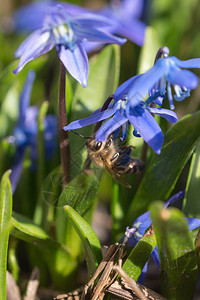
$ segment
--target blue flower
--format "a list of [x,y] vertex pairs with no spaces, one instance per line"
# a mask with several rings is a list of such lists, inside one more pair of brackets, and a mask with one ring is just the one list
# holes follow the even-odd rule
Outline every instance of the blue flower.
[[[138,217],[134,222],[131,229],[127,228],[126,231],[125,235],[129,238],[127,244],[127,246],[131,247],[136,245],[143,236],[151,224],[152,222],[150,216],[150,212],[145,212],[145,213]],[[164,207],[166,208],[171,204],[181,199],[183,199],[185,192],[186,191],[180,191],[165,202],[165,206]],[[200,226],[200,219],[192,218],[186,218],[186,219],[188,223],[189,230],[191,231]],[[151,256],[158,267],[160,266],[157,245],[152,252]],[[147,263],[146,263],[143,270],[142,271],[141,276],[139,281],[142,283],[144,279],[147,269]]]
[[[112,20],[112,26],[107,27],[105,31],[125,37],[140,46],[143,46],[144,41],[146,26],[143,22],[139,20],[143,13],[144,7],[144,0],[125,0],[121,1],[117,0],[112,0],[110,4],[95,12],[98,15],[102,15]],[[18,9],[13,15],[10,21],[10,31],[23,32],[28,32],[33,31],[39,29],[42,25],[46,12],[49,7],[54,7],[58,4],[62,4],[71,15],[83,14],[91,12],[91,10],[86,9],[80,6],[62,2],[63,3],[52,1],[41,1],[27,4]],[[83,42],[85,48],[87,52],[93,50],[102,46],[102,43],[92,42]],[[8,19],[6,21],[8,24]]]
[[50,6],[48,9],[41,28],[33,32],[20,46],[16,51],[15,56],[20,58],[18,66],[14,71],[15,74],[19,72],[28,62],[50,51],[55,46],[59,57],[70,74],[85,87],[87,86],[88,74],[88,58],[85,49],[83,45],[83,41],[92,42],[90,41],[95,41],[103,43],[113,43],[122,44],[127,40],[116,37],[102,30],[106,25],[108,26],[111,22],[110,20],[104,17],[93,14],[86,14],[78,16],[71,16],[62,5],[56,5],[54,6]]
[[[194,89],[198,86],[199,81],[198,77],[190,71],[183,69],[190,68],[200,68],[200,58],[193,59],[182,61],[175,57],[168,57],[169,51],[168,47],[164,47],[160,49],[163,53],[163,57],[159,58],[154,65],[145,75],[147,78],[147,80],[153,81],[156,83],[152,87],[150,92],[150,96],[156,94],[154,93],[159,93],[159,97],[155,101],[156,104],[161,105],[163,100],[167,94],[170,106],[170,109],[174,109],[173,98],[178,101],[182,101],[183,100],[190,95],[190,90]],[[131,91],[129,95],[133,97],[132,93],[135,91]],[[174,94],[172,90],[173,85]],[[135,105],[137,102],[135,100]],[[152,78],[149,77],[152,76]]]
[[[100,128],[96,133],[95,138],[98,141],[105,141],[109,135],[117,130],[122,126],[122,138],[127,137],[128,126],[126,125],[130,122],[134,128],[134,134],[137,132],[149,145],[157,154],[160,154],[161,149],[163,142],[164,137],[160,127],[154,118],[151,113],[159,115],[165,118],[170,122],[173,123],[178,120],[176,114],[172,111],[167,109],[157,108],[151,108],[148,102],[144,102],[140,95],[140,91],[139,87],[142,86],[141,84],[145,85],[145,74],[143,75],[138,75],[133,77],[121,85],[115,92],[113,98],[114,102],[110,104],[107,110],[100,112],[93,113],[90,117],[80,120],[74,121],[64,128],[64,130],[71,130],[81,128],[88,125],[93,124],[99,121],[105,120],[110,117]],[[134,95],[137,100],[137,105],[134,106],[131,98],[129,95],[129,91],[135,89],[139,93]],[[138,85],[138,80],[140,84]]]
[[[12,172],[10,177],[12,190],[12,193],[14,193],[22,172],[22,168],[25,150],[29,147],[31,148],[31,152],[30,156],[33,164],[37,158],[37,134],[38,130],[37,126],[38,108],[35,106],[30,107],[29,105],[32,88],[35,77],[35,73],[32,71],[30,71],[21,96],[19,110],[19,115],[17,123],[12,135],[8,137],[8,142],[16,147],[16,150],[14,160],[14,164],[12,168]],[[58,126],[56,117],[52,115],[46,115],[44,122],[44,137],[45,155],[46,159],[50,159],[52,156],[56,147],[56,141],[58,133],[57,126]]]

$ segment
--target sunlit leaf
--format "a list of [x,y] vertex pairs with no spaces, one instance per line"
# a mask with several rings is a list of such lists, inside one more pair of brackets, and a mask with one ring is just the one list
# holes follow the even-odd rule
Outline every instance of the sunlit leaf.
[[186,192],[183,204],[183,211],[188,217],[199,218],[200,218],[200,204],[199,197],[200,177],[200,142],[199,142],[196,147],[195,151],[192,158],[189,175],[187,181]]
[[167,299],[172,299],[176,300],[193,299],[198,274],[196,257],[194,245],[187,223],[181,211],[175,208],[163,209],[163,203],[159,202],[155,202],[150,207],[152,223],[155,231],[160,262],[161,270],[161,277],[163,290]]
[[156,245],[156,238],[154,232],[151,232],[151,234],[144,235],[133,249],[129,255],[127,259],[123,265],[123,270],[131,277],[135,280],[137,281],[141,273],[141,272],[149,258],[150,255]]
[[100,243],[96,234],[89,224],[71,207],[67,205],[64,209],[68,218],[77,232],[82,241],[84,248],[87,261],[88,269],[89,276],[92,276],[101,260],[102,260],[101,247]]
[[7,171],[3,176],[0,185],[0,288],[0,299],[5,300],[6,300],[6,278],[7,262],[8,246],[8,242],[10,230],[10,226],[12,210],[12,199],[11,188],[9,179],[10,171]]
[[68,280],[70,282],[70,274],[72,277],[75,270],[77,266],[77,262],[74,261],[68,249],[61,244],[54,240],[50,238],[46,232],[38,226],[34,224],[31,220],[14,212],[13,217],[11,222],[13,227],[12,233],[15,237],[27,242],[36,247],[40,250],[41,256],[46,262],[52,277],[55,287],[59,288],[63,288],[63,287]]

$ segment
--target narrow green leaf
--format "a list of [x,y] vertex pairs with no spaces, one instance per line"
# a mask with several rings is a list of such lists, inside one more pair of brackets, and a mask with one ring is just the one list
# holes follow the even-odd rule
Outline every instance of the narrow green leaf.
[[144,235],[141,239],[133,249],[129,255],[127,259],[123,265],[123,270],[131,277],[135,280],[137,281],[140,275],[143,268],[148,260],[151,253],[155,247],[156,245],[156,240],[154,232],[150,232],[152,234]]
[[161,277],[163,290],[167,299],[182,300],[193,299],[197,278],[198,274],[196,256],[194,245],[190,232],[188,228],[187,222],[184,218],[184,216],[180,210],[173,208],[167,209],[163,209],[163,203],[159,202],[155,202],[150,207],[152,223],[155,231],[161,267]]
[[198,142],[194,153],[192,159],[186,188],[186,192],[183,204],[183,211],[188,217],[199,218],[200,218],[200,205],[199,196],[200,176],[200,142]]
[[147,170],[131,205],[128,214],[128,220],[130,224],[140,215],[145,212],[148,206],[151,202],[159,199],[164,200],[168,198],[172,191],[177,181],[180,174],[191,155],[200,135],[199,129],[200,127],[200,110],[183,118],[167,131],[160,156],[155,154]]
[[[120,60],[120,47],[117,45],[108,45],[96,56],[91,58],[90,60],[88,85],[87,88],[83,88],[80,84],[78,84],[73,99],[71,111],[70,122],[76,120],[91,116],[89,115],[104,104],[107,98],[114,92],[117,87],[119,78]],[[85,148],[85,140],[79,137],[72,133],[69,133],[70,142],[71,158],[71,173],[72,178],[79,174],[87,155],[87,152]],[[85,136],[89,136],[92,134],[93,128],[92,126],[87,126],[79,131]]]
[[9,169],[3,176],[1,180],[0,187],[0,288],[0,299],[5,300],[6,300],[6,278],[7,262],[8,244],[10,229],[10,225],[12,210],[12,199],[11,188],[9,178],[9,176],[11,172]]
[[82,241],[84,248],[87,261],[88,269],[89,276],[91,277],[94,273],[98,265],[102,259],[101,247],[100,243],[96,234],[89,224],[71,207],[67,205],[64,208],[68,218],[74,227]]
[[8,260],[9,269],[12,275],[16,282],[20,281],[19,280],[19,276],[20,268],[18,262],[17,253],[17,249],[18,243],[19,241],[13,237],[11,237],[9,243]]
[[[38,190],[40,190],[43,182],[44,181],[45,171],[45,151],[44,136],[44,132],[45,126],[44,122],[47,112],[49,104],[48,101],[44,101],[41,106],[38,116],[37,121],[38,129],[38,133],[37,137],[38,141],[37,145],[38,147],[38,158],[37,179],[37,186]],[[42,228],[46,229],[47,215],[48,211],[48,207],[44,201],[43,201],[41,193],[40,192],[39,198],[38,198],[35,210],[36,212],[34,221],[40,226],[42,226]]]
[[77,262],[73,260],[73,259],[68,249],[63,246],[63,245],[52,239],[51,239],[45,231],[36,225],[29,219],[14,212],[11,222],[13,227],[11,234],[17,238],[18,238],[33,245],[39,249],[42,256],[46,262],[50,271],[51,277],[53,280],[55,287],[59,288],[63,288],[66,282],[72,280],[71,276],[72,276],[77,266]]
[[153,66],[156,54],[159,48],[161,47],[157,33],[155,29],[151,27],[147,27],[145,35],[145,41],[140,54],[138,68],[138,74],[141,74],[145,72]]

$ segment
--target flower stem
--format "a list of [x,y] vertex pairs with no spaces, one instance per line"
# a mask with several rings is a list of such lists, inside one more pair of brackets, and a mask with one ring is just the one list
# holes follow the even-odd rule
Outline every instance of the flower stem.
[[66,101],[65,97],[66,93],[65,88],[66,87],[65,68],[62,62],[60,62],[60,73],[59,94],[59,113],[58,111],[59,117],[59,129],[60,147],[61,163],[62,167],[63,179],[63,186],[65,186],[69,183],[70,179],[70,155],[69,140],[67,131],[63,131],[63,127],[67,125],[67,120]]
[[[114,95],[112,94],[111,94],[104,103],[101,109],[101,112],[106,110],[108,107],[110,103],[113,99]],[[93,133],[94,135],[101,126],[102,122],[102,121],[100,121],[96,123],[93,131]]]

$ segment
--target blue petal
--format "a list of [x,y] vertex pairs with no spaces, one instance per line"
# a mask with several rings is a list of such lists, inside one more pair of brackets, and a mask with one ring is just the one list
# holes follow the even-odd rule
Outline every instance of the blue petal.
[[129,109],[128,104],[127,106],[126,113],[130,122],[137,131],[138,131],[141,136],[157,154],[160,154],[162,145],[163,143],[163,138],[164,140],[163,134],[159,126],[153,117],[150,113],[139,106],[132,108]]
[[50,114],[45,117],[44,124],[45,127],[44,132],[45,151],[45,157],[47,160],[51,158],[55,150],[57,145],[58,129],[58,122],[57,118],[53,115],[50,115]]
[[88,58],[86,53],[82,45],[78,43],[74,50],[67,49],[63,46],[61,45],[59,49],[57,49],[60,60],[61,60],[68,71],[83,87],[87,87],[88,76],[88,72],[89,68],[88,63]]
[[177,68],[173,68],[173,70],[169,72],[169,73],[167,76],[167,80],[174,85],[176,84],[182,87],[185,87],[189,89],[195,89],[198,85],[199,81],[197,76],[190,71],[186,70],[182,70]]
[[127,21],[125,17],[124,22],[120,24],[122,25],[117,27],[116,33],[127,38],[131,41],[135,43],[140,46],[142,46],[144,43],[146,27],[146,25],[142,22],[136,19],[130,20]]
[[[147,219],[149,223],[150,222],[151,222],[150,216],[150,212],[148,211],[138,217],[134,222],[133,225],[133,227],[135,223],[140,223],[141,222],[142,223],[146,221]],[[147,229],[149,227],[151,223],[146,227]]]
[[138,279],[138,282],[141,284],[143,284],[145,279],[146,274],[148,265],[148,262],[146,262],[146,264],[144,266]]
[[196,227],[200,227],[200,219],[192,218],[186,218],[186,219],[188,223],[189,229],[192,230],[198,228]]
[[104,45],[104,43],[98,42],[92,42],[86,41],[82,41],[82,43],[87,53],[88,53],[94,50],[100,50]]
[[185,194],[185,190],[184,190],[182,191],[181,191],[177,193],[168,199],[165,203],[164,207],[166,208],[171,204],[181,199],[183,199],[183,198]]
[[150,113],[156,114],[160,116],[165,118],[168,122],[173,123],[174,123],[178,121],[178,118],[175,112],[167,109],[159,108],[153,108],[149,107],[147,108]]
[[82,27],[77,24],[77,26],[73,26],[73,29],[76,35],[78,40],[85,41],[97,42],[108,43],[115,43],[121,45],[125,43],[126,41],[126,39],[117,37],[113,35],[103,31],[103,29],[99,29],[91,27]]
[[123,0],[121,6],[122,4],[122,10],[125,14],[126,13],[133,18],[137,18],[141,17],[144,8],[145,2],[144,4],[144,0]]
[[159,80],[169,72],[169,65],[166,59],[160,58],[156,63],[150,70],[143,74],[135,80],[132,86],[128,92],[128,100],[129,98],[132,103],[132,107],[138,105],[141,101],[142,98],[143,100],[148,93]]
[[116,102],[120,100],[124,95],[128,93],[129,90],[132,86],[136,79],[137,78],[143,76],[141,75],[137,75],[130,78],[130,79],[126,81],[117,88],[114,94],[114,99]]
[[150,211],[146,212],[137,218],[135,221],[132,225],[132,227],[137,227],[138,229],[138,231],[142,237],[145,233],[145,232],[149,226],[150,226],[152,222],[150,216],[150,212],[148,212]]
[[27,79],[24,87],[22,93],[20,101],[19,114],[19,122],[21,125],[24,124],[25,121],[26,111],[28,109],[30,101],[30,97],[33,85],[35,78],[35,72],[31,71],[29,71]]
[[36,41],[41,35],[41,29],[35,31],[27,37],[21,44],[15,52],[14,56],[16,57],[14,58],[19,58],[24,52],[28,44],[33,42],[32,41],[36,42]]
[[79,23],[79,25],[84,26],[100,27],[109,26],[113,26],[113,20],[104,16],[100,15],[101,14],[89,13],[85,13],[83,14],[78,16],[74,16],[73,21]]
[[106,119],[112,116],[115,112],[117,108],[116,104],[114,107],[101,112],[97,112],[96,114],[92,114],[90,117],[79,120],[72,122],[67,126],[66,126],[62,129],[70,131],[71,130],[77,129],[93,124],[99,121],[105,120]]
[[32,31],[38,29],[42,26],[42,24],[45,14],[46,8],[52,3],[49,1],[39,1],[41,2],[36,2],[30,3],[21,7],[13,14],[14,28],[17,31]]
[[107,140],[108,136],[112,133],[122,125],[126,122],[128,121],[127,117],[122,115],[118,116],[120,115],[116,113],[113,117],[105,122],[100,128],[97,132],[95,136],[96,141],[102,141],[102,142]]
[[17,55],[23,51],[18,66],[12,73],[16,74],[30,61],[46,53],[52,49],[55,45],[54,36],[49,31],[45,31],[43,32],[39,30],[38,31],[34,33],[27,39],[25,41],[19,48],[17,51]]
[[172,89],[171,88],[170,82],[168,82],[167,85],[167,90],[168,98],[171,111],[172,110],[175,108],[173,101]]
[[123,142],[127,137],[128,135],[128,128],[129,122],[127,122],[123,124],[122,127],[122,134],[120,138]]
[[170,59],[172,59],[178,67],[185,68],[200,68],[200,58],[191,59],[183,61],[182,61],[175,57],[170,57]]

